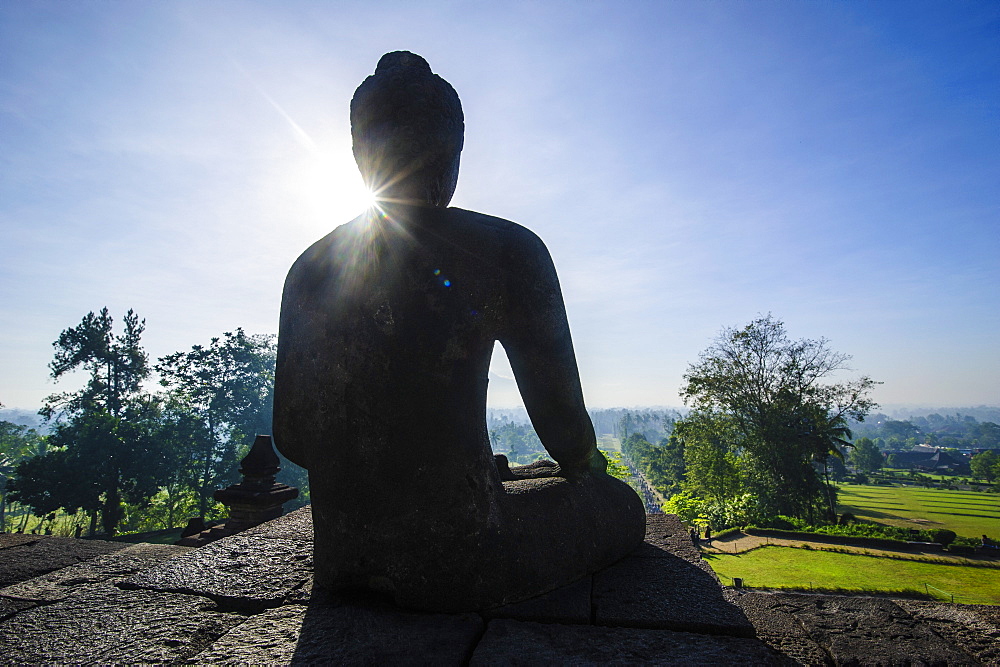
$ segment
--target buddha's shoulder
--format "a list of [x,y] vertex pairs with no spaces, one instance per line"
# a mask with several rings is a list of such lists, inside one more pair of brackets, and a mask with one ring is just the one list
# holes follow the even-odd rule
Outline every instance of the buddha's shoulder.
[[497,235],[507,244],[534,246],[544,246],[544,244],[536,234],[526,227],[510,220],[486,214],[454,207],[445,209],[445,213],[457,222],[478,227],[485,232]]
[[339,264],[339,260],[350,255],[351,248],[358,245],[362,230],[368,222],[366,215],[362,215],[350,221],[335,228],[323,237],[316,241],[300,254],[289,271],[288,278],[296,277],[303,278],[309,275],[318,273],[327,274]]

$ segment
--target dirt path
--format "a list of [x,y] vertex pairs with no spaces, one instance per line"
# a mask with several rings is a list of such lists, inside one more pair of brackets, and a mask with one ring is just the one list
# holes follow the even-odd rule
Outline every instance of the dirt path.
[[979,563],[989,562],[1000,565],[1000,558],[979,556],[972,558],[961,556],[944,551],[909,551],[871,548],[816,542],[800,539],[788,539],[747,535],[741,531],[727,535],[721,539],[714,538],[707,542],[703,539],[700,545],[701,550],[706,553],[717,553],[740,554],[767,545],[798,547],[808,543],[810,549],[856,553],[864,555],[883,556],[912,560],[934,559],[948,562],[963,563]]

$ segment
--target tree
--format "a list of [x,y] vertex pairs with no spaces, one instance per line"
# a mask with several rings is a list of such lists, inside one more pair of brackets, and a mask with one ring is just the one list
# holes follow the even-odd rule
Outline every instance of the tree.
[[22,462],[15,470],[16,477],[12,485],[12,497],[34,509],[36,514],[51,512],[60,507],[72,513],[82,509],[91,514],[91,534],[95,530],[98,510],[106,533],[115,534],[123,515],[122,503],[142,503],[156,493],[170,465],[170,459],[155,434],[159,416],[158,402],[150,396],[144,401],[131,401],[119,418],[101,409],[83,411],[68,420],[57,423],[48,441],[54,451]]
[[728,416],[718,413],[693,413],[675,425],[674,433],[683,448],[686,475],[684,489],[698,496],[725,505],[743,492],[739,454],[741,438],[739,433],[735,431],[733,422]]
[[834,372],[847,369],[848,356],[831,350],[826,339],[791,341],[782,322],[767,314],[740,328],[726,328],[684,375],[683,398],[707,424],[726,425],[716,439],[729,439],[729,450],[736,453],[742,462],[745,484],[770,513],[812,518],[815,509],[826,505],[824,486],[812,461],[831,454],[830,444],[850,418],[860,422],[875,405],[868,395],[877,383],[866,376],[841,383],[824,382]]
[[123,333],[117,336],[113,332],[113,321],[106,306],[97,316],[92,312],[88,313],[77,326],[64,330],[53,344],[55,351],[54,360],[50,363],[51,377],[57,380],[67,373],[80,368],[89,371],[90,377],[85,388],[79,391],[49,396],[42,411],[44,417],[51,419],[60,408],[72,413],[99,408],[116,417],[120,415],[128,399],[139,392],[141,382],[149,375],[148,356],[139,344],[146,324],[130,309],[123,319]]
[[991,482],[1000,475],[1000,459],[994,450],[986,450],[972,457],[970,461],[970,466],[973,476]]
[[985,448],[995,448],[1000,447],[1000,425],[992,422],[984,422],[977,425],[976,440],[979,446]]
[[881,453],[872,440],[863,436],[854,443],[854,449],[851,453],[850,458],[852,464],[860,471],[864,473],[871,473],[883,468],[883,458]]
[[90,373],[86,385],[79,391],[51,395],[40,414],[56,423],[49,440],[55,451],[19,465],[13,485],[16,497],[40,512],[53,505],[72,511],[82,508],[91,512],[91,528],[93,533],[99,509],[105,531],[113,535],[122,517],[122,502],[141,502],[157,491],[159,477],[164,472],[165,458],[156,441],[150,434],[158,414],[158,401],[141,393],[141,383],[149,374],[148,358],[140,343],[145,323],[130,309],[123,319],[123,332],[116,335],[108,308],[103,308],[98,315],[89,312],[77,326],[64,330],[53,344],[55,352],[50,368],[52,377],[57,380],[72,370],[83,369]]
[[36,429],[6,421],[0,421],[0,533],[5,530],[7,495],[8,488],[16,469],[17,464],[26,459],[44,454],[47,447],[46,437],[40,434]]
[[275,355],[274,335],[248,335],[240,328],[211,339],[209,346],[195,345],[187,352],[178,352],[159,359],[155,367],[176,405],[183,405],[202,425],[201,429],[187,428],[192,455],[188,469],[189,484],[197,491],[199,498],[199,513],[204,516],[211,504],[213,491],[235,480],[240,454],[249,446],[257,433],[270,433]]

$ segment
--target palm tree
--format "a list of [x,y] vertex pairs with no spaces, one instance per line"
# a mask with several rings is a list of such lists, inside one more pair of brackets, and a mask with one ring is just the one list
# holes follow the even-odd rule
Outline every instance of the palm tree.
[[843,448],[854,448],[850,441],[853,435],[842,414],[831,415],[824,410],[814,408],[810,410],[813,414],[804,417],[801,422],[802,430],[801,435],[812,454],[812,459],[822,465],[829,516],[832,520],[836,518],[836,498],[829,479],[828,462],[831,456],[840,460],[844,460]]

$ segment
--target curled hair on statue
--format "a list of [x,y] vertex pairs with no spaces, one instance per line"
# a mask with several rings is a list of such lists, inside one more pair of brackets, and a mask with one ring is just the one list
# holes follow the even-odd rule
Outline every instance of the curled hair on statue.
[[397,197],[437,206],[447,205],[456,187],[460,155],[464,141],[464,117],[459,97],[451,85],[433,72],[422,57],[406,51],[387,53],[380,59],[374,74],[366,78],[357,89],[351,102],[350,113],[354,156],[367,185],[378,198],[390,200]]

